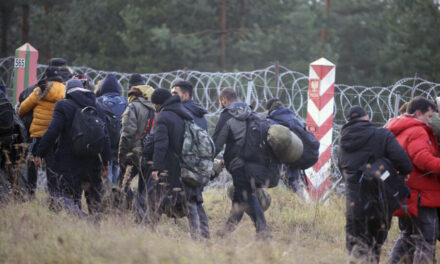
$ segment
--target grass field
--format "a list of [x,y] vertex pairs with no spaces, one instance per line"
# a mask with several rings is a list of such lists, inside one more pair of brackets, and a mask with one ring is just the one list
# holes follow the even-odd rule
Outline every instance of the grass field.
[[[345,263],[348,257],[345,248],[344,214],[345,206],[344,198],[335,194],[327,205],[307,204],[289,191],[279,187],[270,190],[272,197],[272,205],[265,214],[269,225],[273,232],[274,239],[268,242],[256,241],[254,227],[247,215],[236,231],[229,236],[221,238],[215,234],[222,226],[226,219],[230,208],[230,202],[224,190],[211,190],[204,193],[205,207],[210,220],[212,238],[210,240],[194,241],[190,239],[186,219],[169,219],[163,216],[157,230],[153,231],[146,225],[135,224],[132,215],[108,215],[98,223],[87,220],[79,220],[65,213],[56,214],[48,210],[45,193],[39,193],[34,201],[23,203],[12,203],[2,206],[0,217],[0,263]],[[382,264],[385,262],[398,233],[395,220],[382,254]]]

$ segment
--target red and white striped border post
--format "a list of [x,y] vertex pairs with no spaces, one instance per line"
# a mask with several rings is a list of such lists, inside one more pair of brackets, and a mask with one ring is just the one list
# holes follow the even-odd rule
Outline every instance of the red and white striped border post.
[[335,65],[323,57],[310,64],[308,97],[307,112],[307,129],[313,133],[320,142],[319,159],[315,165],[305,171],[309,185],[308,192],[310,196],[313,200],[318,200],[327,192],[330,186],[331,164],[332,135],[333,129],[334,88],[335,80]]
[[26,43],[20,47],[16,49],[15,55],[14,66],[14,81],[13,98],[12,103],[15,105],[18,101],[19,96],[22,91],[28,87],[33,85],[37,83],[37,72],[38,52],[33,46],[28,43]]

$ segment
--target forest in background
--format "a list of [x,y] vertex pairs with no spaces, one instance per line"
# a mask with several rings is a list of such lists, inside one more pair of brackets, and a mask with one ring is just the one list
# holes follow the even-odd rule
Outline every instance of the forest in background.
[[51,57],[62,57],[67,59],[70,65],[91,67],[101,70],[125,72],[153,73],[182,69],[205,71],[244,71],[267,67],[271,64],[278,63],[293,70],[308,74],[308,64],[319,57],[325,57],[337,65],[336,82],[355,85],[389,85],[402,78],[417,76],[435,82],[440,82],[440,15],[439,4],[434,0],[236,0],[170,0],[164,1],[142,0],[15,0],[0,1],[1,47],[0,57],[13,56],[15,49],[25,42],[29,42],[39,50],[39,63],[46,64]]

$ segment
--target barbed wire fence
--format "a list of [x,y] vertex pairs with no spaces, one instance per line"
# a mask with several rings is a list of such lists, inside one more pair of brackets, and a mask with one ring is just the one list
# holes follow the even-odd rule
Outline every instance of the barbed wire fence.
[[[279,97],[286,107],[291,108],[300,120],[306,122],[307,112],[308,76],[279,65],[275,64],[266,68],[252,71],[240,72],[203,72],[191,70],[179,70],[161,73],[148,73],[140,74],[145,78],[146,83],[156,88],[169,88],[172,82],[177,79],[184,79],[190,81],[194,86],[193,99],[199,103],[208,110],[207,118],[210,130],[212,132],[221,110],[218,100],[218,94],[223,87],[230,87],[234,89],[242,100],[248,102],[256,112],[264,113],[266,103],[270,98]],[[376,126],[382,126],[391,118],[397,116],[399,107],[414,96],[421,95],[433,100],[438,96],[440,89],[440,84],[431,82],[420,78],[415,77],[401,79],[394,84],[383,87],[376,86],[370,87],[354,85],[335,84],[333,138],[332,156],[333,168],[331,178],[334,183],[341,179],[341,175],[336,166],[339,136],[341,128],[346,122],[345,116],[352,105],[358,105],[363,106]],[[127,96],[128,84],[131,73],[126,73],[102,71],[86,67],[71,67],[75,73],[85,76],[94,84],[103,79],[110,73],[114,74],[123,88],[123,92]],[[14,57],[0,58],[0,81],[6,85],[8,97],[12,95],[13,77],[13,63]],[[47,65],[38,65],[37,75],[41,76]]]

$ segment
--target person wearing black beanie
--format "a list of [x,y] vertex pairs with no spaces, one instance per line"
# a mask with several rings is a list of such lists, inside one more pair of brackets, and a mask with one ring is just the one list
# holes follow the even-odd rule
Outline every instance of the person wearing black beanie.
[[163,105],[166,100],[172,96],[171,92],[169,90],[161,88],[158,88],[157,90],[156,88],[151,97],[151,99],[152,103],[156,105]]
[[[188,218],[190,234],[193,239],[199,239],[200,235],[200,219],[198,215],[196,193],[196,188],[188,185],[181,181],[180,153],[182,152],[185,130],[185,121],[194,120],[191,115],[182,104],[179,95],[172,96],[170,90],[158,88],[153,92],[151,100],[155,106],[157,112],[152,133],[153,137],[152,153],[148,155],[152,161],[151,168],[151,175],[147,181],[148,198],[149,208],[157,209],[150,211],[147,215],[152,218],[150,220],[153,225],[157,223],[162,213],[166,213],[170,216],[181,216],[186,215]],[[184,191],[175,192],[176,188]],[[182,209],[187,207],[186,214]]]
[[135,74],[131,75],[131,76],[129,80],[129,89],[131,89],[131,87],[136,86],[145,85],[146,83],[142,76],[139,74]]

